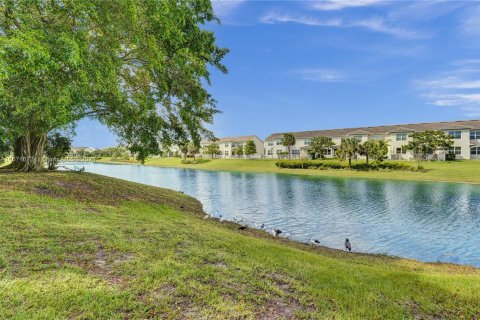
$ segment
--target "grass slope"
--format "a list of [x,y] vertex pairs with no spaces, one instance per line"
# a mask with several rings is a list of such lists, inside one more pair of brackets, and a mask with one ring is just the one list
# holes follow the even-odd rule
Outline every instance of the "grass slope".
[[[401,180],[426,181],[460,182],[469,183],[480,183],[480,160],[470,160],[446,162],[442,161],[430,162],[422,162],[421,164],[428,172],[385,171],[372,171],[368,172],[348,170],[325,170],[293,169],[280,169],[275,166],[276,160],[258,160],[236,159],[217,159],[198,164],[182,164],[180,158],[154,158],[146,160],[146,165],[156,166],[189,168],[211,170],[239,171],[246,172],[264,172],[320,176],[330,176]],[[137,162],[132,160],[128,161],[112,161],[108,158],[104,158],[99,162],[112,163],[127,163],[136,164]],[[407,162],[412,165],[416,165],[416,162]]]
[[442,264],[426,264],[404,259],[347,253],[290,242],[253,230],[239,231],[235,225],[214,220],[204,220],[200,204],[194,199],[179,193],[95,175],[61,172],[44,174],[18,174],[0,173],[0,319],[124,319],[167,318],[174,319],[290,319],[296,318],[317,319],[440,319],[480,318],[480,271],[474,268]]

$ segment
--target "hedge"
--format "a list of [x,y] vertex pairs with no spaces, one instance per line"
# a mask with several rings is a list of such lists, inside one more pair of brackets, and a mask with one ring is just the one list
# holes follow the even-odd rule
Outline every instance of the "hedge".
[[422,171],[425,169],[421,166],[416,167],[402,162],[391,162],[371,163],[367,165],[366,163],[357,163],[353,164],[351,168],[349,168],[347,163],[336,162],[332,161],[306,160],[282,160],[275,163],[277,167],[281,168],[300,169],[315,169],[320,170],[333,169],[351,169],[359,171],[385,170],[398,171]]

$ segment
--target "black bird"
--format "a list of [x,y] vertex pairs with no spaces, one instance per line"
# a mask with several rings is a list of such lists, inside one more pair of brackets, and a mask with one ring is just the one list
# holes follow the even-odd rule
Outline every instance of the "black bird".
[[243,225],[239,227],[238,230],[243,230],[247,229],[247,225]]
[[265,224],[263,224],[260,226],[260,230],[261,228],[262,230],[265,228]]
[[317,246],[320,245],[320,241],[317,239],[309,239],[312,244]]
[[351,243],[350,242],[348,238],[345,240],[345,246],[346,250],[351,251],[352,249]]
[[279,229],[274,229],[275,237],[280,236],[278,235],[282,233],[283,232]]

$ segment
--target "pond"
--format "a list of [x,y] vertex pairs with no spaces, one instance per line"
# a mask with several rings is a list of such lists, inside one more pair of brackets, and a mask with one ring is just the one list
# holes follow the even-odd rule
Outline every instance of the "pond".
[[311,177],[266,173],[247,173],[195,170],[189,169],[91,163],[69,163],[68,167],[85,166],[86,171],[150,185],[181,191],[200,200],[206,212],[223,216],[227,220],[243,218],[249,224],[266,225],[268,229],[279,228],[295,240],[305,242],[309,239],[319,239],[322,245],[343,250],[345,238],[349,238],[355,252],[381,253],[417,259],[423,261],[441,261],[480,266],[480,186],[465,184],[416,182],[339,178]]

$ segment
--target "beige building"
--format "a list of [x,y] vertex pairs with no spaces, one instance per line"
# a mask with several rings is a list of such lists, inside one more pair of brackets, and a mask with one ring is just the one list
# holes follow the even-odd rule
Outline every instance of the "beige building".
[[[364,142],[368,140],[384,140],[388,142],[389,146],[388,158],[395,160],[410,160],[414,158],[413,153],[404,149],[404,147],[411,139],[410,135],[415,132],[422,132],[428,130],[439,130],[444,131],[454,138],[454,146],[445,152],[455,154],[456,159],[480,159],[480,120],[468,120],[464,121],[440,122],[367,127],[338,129],[328,130],[293,132],[296,140],[295,145],[291,147],[292,158],[305,158],[309,157],[310,142],[313,137],[320,136],[329,136],[336,145],[327,152],[327,157],[334,157],[335,151],[340,144],[342,138],[351,137],[357,138],[359,142]],[[282,141],[283,133],[275,133],[266,138],[264,144],[264,154],[266,158],[278,158],[287,152],[287,148],[283,146]],[[440,159],[444,159],[444,152],[439,152],[436,156]]]
[[[264,151],[264,145],[263,141],[259,139],[256,135],[247,136],[229,137],[221,138],[214,142],[208,141],[201,141],[201,152],[203,155],[203,149],[210,144],[214,143],[219,146],[220,153],[218,156],[222,158],[233,158],[240,157],[235,154],[235,150],[238,146],[244,148],[248,140],[254,141],[256,148],[256,154],[250,157],[259,158],[263,157]],[[245,156],[240,156],[241,157],[247,157]],[[207,154],[203,156],[208,156]]]

